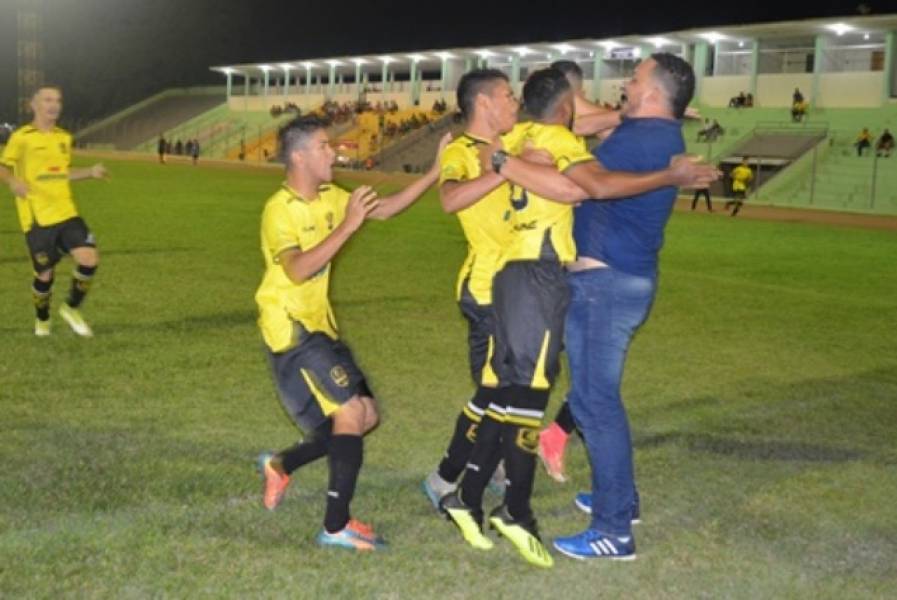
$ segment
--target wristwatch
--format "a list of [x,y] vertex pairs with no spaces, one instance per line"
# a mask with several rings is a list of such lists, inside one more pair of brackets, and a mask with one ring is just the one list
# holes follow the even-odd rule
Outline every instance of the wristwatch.
[[506,151],[502,150],[496,150],[491,156],[491,162],[494,173],[500,173],[502,167],[508,159],[509,155]]

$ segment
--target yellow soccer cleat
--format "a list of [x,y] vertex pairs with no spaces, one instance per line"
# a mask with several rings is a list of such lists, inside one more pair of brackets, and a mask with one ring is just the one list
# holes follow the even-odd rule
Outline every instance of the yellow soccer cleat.
[[78,309],[72,307],[67,304],[63,304],[58,311],[60,315],[77,335],[84,337],[92,337],[93,333],[90,327],[86,322]]
[[51,333],[50,319],[45,320],[37,319],[35,321],[34,335],[38,337],[48,337]]
[[502,505],[493,510],[489,518],[490,526],[495,529],[512,543],[524,559],[531,564],[545,568],[552,568],[554,563],[552,556],[542,542],[539,536],[535,519],[530,520],[526,522],[514,520],[508,511],[506,506]]
[[457,491],[444,497],[440,502],[440,506],[450,520],[458,527],[466,541],[475,548],[483,550],[491,550],[495,544],[483,534],[482,527],[483,511],[466,506],[461,500]]

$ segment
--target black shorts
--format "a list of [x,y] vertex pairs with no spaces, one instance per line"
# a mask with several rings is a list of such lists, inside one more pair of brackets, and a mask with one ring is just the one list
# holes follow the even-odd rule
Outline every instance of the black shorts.
[[45,227],[34,224],[26,234],[26,241],[32,261],[35,272],[39,273],[52,268],[67,254],[74,248],[85,247],[96,247],[96,240],[81,217],[75,217],[65,221]]
[[479,304],[469,291],[468,281],[464,281],[459,306],[462,314],[468,323],[468,337],[469,365],[472,378],[475,385],[484,385],[488,387],[495,387],[498,383],[497,378],[489,363],[493,354],[495,330],[495,317],[492,305]]
[[320,332],[306,334],[299,345],[281,353],[268,352],[275,379],[283,406],[297,425],[308,433],[320,426],[345,403],[356,395],[372,396],[362,372],[356,364],[348,347],[339,340],[335,340]]
[[538,390],[549,390],[560,370],[560,356],[563,346],[563,331],[570,295],[565,270],[557,260],[511,261],[496,275],[493,284],[493,303],[496,321],[496,342],[492,365],[502,386],[513,385],[524,386]]
[[744,201],[746,196],[746,191],[744,190],[736,190],[738,191],[733,191],[733,199],[739,201]]

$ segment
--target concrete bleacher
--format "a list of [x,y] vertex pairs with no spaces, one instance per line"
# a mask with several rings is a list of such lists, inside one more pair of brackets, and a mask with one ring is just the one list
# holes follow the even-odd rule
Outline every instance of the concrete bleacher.
[[225,103],[223,90],[216,88],[187,88],[167,90],[77,132],[75,137],[78,144],[83,147],[102,147],[120,150],[133,150],[146,140],[212,109]]

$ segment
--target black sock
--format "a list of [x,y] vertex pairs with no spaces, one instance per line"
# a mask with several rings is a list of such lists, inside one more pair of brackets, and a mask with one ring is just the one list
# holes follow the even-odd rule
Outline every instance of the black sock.
[[32,293],[37,319],[44,321],[50,319],[50,310],[51,290],[53,283],[53,278],[46,282],[36,278],[33,281]]
[[[477,430],[482,419],[482,415],[488,406],[495,401],[498,393],[497,389],[480,386],[466,408],[459,415],[456,421],[455,429],[447,450],[438,468],[438,474],[444,481],[451,482],[457,481],[468,462],[476,440]],[[476,408],[477,413],[471,408]]]
[[477,432],[477,439],[470,454],[460,487],[460,496],[463,503],[474,508],[481,508],[483,495],[486,488],[501,458],[501,422],[495,419],[488,411],[480,423]]
[[90,267],[82,265],[78,265],[73,275],[72,283],[67,301],[67,304],[73,308],[78,308],[89,290],[94,275],[98,267],[96,266]]
[[330,437],[330,446],[328,451],[330,471],[324,525],[327,532],[334,533],[343,529],[349,520],[349,505],[353,497],[357,479],[363,460],[363,440],[361,436],[340,434]]
[[557,423],[565,433],[570,434],[577,428],[569,406],[569,403],[565,401],[560,408],[555,418],[555,423]]
[[541,416],[530,416],[524,417],[515,415],[515,408],[531,414],[543,412],[548,402],[549,390],[535,390],[520,386],[512,386],[514,396],[508,401],[508,419],[502,426],[502,453],[505,463],[508,484],[505,500],[509,512],[515,520],[528,521],[533,517],[530,502],[535,477],[536,457],[539,441],[539,428]]
[[332,421],[328,420],[308,436],[301,442],[285,450],[278,452],[277,456],[285,473],[289,475],[302,466],[327,455],[331,439]]

